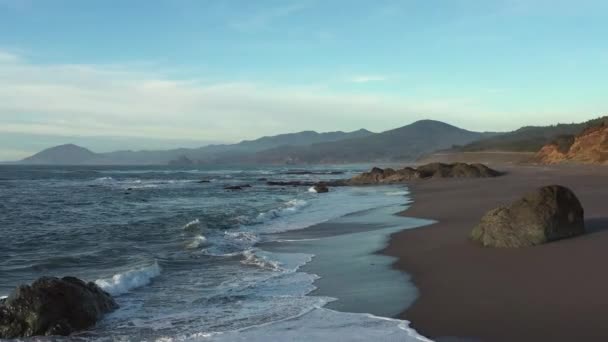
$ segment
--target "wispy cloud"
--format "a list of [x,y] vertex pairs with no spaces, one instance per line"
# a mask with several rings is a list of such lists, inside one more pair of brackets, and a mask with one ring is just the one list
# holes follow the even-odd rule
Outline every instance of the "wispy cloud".
[[390,78],[389,77],[384,75],[359,75],[353,77],[349,79],[350,82],[355,83],[362,83],[379,82],[386,81]]
[[[38,65],[15,55],[1,52],[0,65],[0,127],[0,132],[61,135],[105,135],[150,138],[234,141],[266,135],[312,129],[319,130],[349,130],[363,127],[378,131],[399,126],[417,119],[436,117],[458,124],[458,118],[469,117],[473,113],[484,113],[468,100],[456,99],[408,99],[370,94],[355,94],[297,85],[273,85],[239,82],[202,83],[196,80],[178,80],[159,76],[153,72],[138,71],[118,66],[55,64]],[[362,76],[358,82],[381,81],[379,76]]]

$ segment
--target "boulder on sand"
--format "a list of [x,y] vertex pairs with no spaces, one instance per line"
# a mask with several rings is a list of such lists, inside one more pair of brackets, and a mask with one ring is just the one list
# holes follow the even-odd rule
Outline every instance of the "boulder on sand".
[[106,313],[116,310],[118,306],[111,296],[92,282],[86,283],[78,278],[72,277],[57,278],[53,277],[41,277],[30,285],[21,285],[7,298],[0,302],[0,338],[12,338],[36,336],[67,335],[75,331],[86,329],[92,326]]
[[580,235],[585,233],[584,220],[584,211],[579,201],[573,192],[564,186],[552,185],[540,188],[509,205],[500,207],[489,211],[471,233],[471,239],[487,247],[514,248],[532,246],[552,241]]

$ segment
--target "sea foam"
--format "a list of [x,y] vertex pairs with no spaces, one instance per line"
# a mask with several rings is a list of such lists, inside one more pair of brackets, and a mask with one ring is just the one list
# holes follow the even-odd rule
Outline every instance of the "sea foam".
[[126,293],[133,289],[141,287],[149,284],[153,278],[159,276],[161,272],[160,266],[156,262],[149,266],[139,268],[116,274],[113,277],[105,279],[99,279],[94,282],[105,291],[115,296],[121,295]]
[[245,259],[241,261],[242,264],[255,266],[273,271],[277,271],[281,269],[279,262],[271,259],[263,255],[256,255],[255,250],[247,250],[242,253]]
[[279,208],[273,209],[266,212],[261,213],[257,216],[256,223],[264,223],[270,220],[278,218],[284,216],[293,214],[299,211],[303,208],[309,206],[309,202],[303,200],[297,199],[293,199],[286,202],[284,206]]
[[200,220],[198,219],[196,219],[184,225],[182,229],[185,230],[191,230],[198,227],[200,224]]

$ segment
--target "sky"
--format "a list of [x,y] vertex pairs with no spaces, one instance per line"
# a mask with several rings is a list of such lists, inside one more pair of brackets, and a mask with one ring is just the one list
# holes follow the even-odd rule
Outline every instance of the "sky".
[[76,143],[99,153],[119,149],[150,149],[199,146],[219,142],[233,142],[269,135],[306,130],[326,131],[368,129],[377,132],[406,125],[420,119],[436,119],[474,131],[509,131],[523,126],[585,121],[608,113],[608,45],[607,2],[602,0],[401,0],[301,0],[297,1],[241,0],[0,0],[0,160],[16,160],[58,143]]

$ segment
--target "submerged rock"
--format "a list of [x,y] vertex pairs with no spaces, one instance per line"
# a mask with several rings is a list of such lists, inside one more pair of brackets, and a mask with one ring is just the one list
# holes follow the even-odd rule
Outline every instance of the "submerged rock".
[[489,211],[471,233],[471,239],[487,247],[523,247],[537,245],[556,240],[580,235],[585,233],[584,220],[584,211],[579,201],[573,192],[564,186],[553,185],[540,188],[508,206],[503,206]]
[[501,173],[482,164],[473,164],[457,163],[451,164],[435,163],[423,165],[417,168],[407,167],[396,170],[389,168],[383,169],[375,167],[370,171],[354,177],[347,182],[351,185],[393,184],[402,183],[408,181],[417,179],[440,178],[476,178],[495,177],[500,175]]
[[45,335],[68,335],[75,331],[86,329],[92,326],[106,313],[116,310],[118,306],[111,296],[92,282],[86,283],[78,278],[72,277],[57,278],[53,277],[41,277],[30,285],[21,285],[7,298],[0,302],[0,338],[12,338]]
[[325,193],[329,192],[329,189],[326,184],[322,183],[316,184],[318,185],[313,186],[313,188],[316,193]]
[[252,186],[248,184],[241,184],[243,185],[226,186],[223,188],[226,190],[243,190],[243,188],[249,188]]

